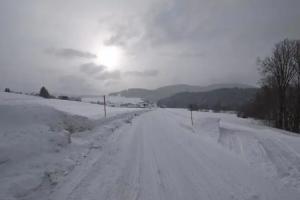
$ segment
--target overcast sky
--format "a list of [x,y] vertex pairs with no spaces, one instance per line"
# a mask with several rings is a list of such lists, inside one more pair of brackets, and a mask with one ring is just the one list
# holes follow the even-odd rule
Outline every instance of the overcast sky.
[[285,38],[300,39],[300,0],[294,0],[80,0],[0,0],[0,81],[1,91],[5,86],[18,91],[36,91],[43,85],[53,92],[79,94],[99,94],[134,87],[153,88],[166,85],[182,83],[197,85],[205,85],[219,83],[241,83],[255,85],[259,79],[256,62],[257,56],[264,57],[270,53],[275,43]]

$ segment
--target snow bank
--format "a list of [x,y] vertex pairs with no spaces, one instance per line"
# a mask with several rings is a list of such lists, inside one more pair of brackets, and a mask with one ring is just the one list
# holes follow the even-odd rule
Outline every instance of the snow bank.
[[[295,143],[300,144],[300,136],[283,134],[278,130],[269,128],[259,129],[248,127],[243,128],[240,126],[234,126],[233,124],[224,122],[220,131],[219,143],[230,150],[239,155],[249,163],[258,169],[267,172],[266,175],[270,177],[279,177],[283,184],[289,187],[292,187],[300,191],[300,155],[297,148],[294,148]],[[291,144],[292,140],[294,144]]]
[[[51,99],[47,99],[31,96],[7,93],[0,92],[0,195],[0,200],[29,199],[31,194],[37,191],[48,190],[62,180],[84,157],[89,152],[94,148],[96,141],[102,143],[107,135],[108,136],[118,127],[125,123],[129,123],[131,118],[127,116],[135,116],[131,112],[139,109],[124,109],[108,108],[108,118],[103,120],[103,112],[99,105],[95,105],[87,103]],[[103,124],[103,127],[96,127]],[[112,123],[116,121],[120,121],[117,123]]]
[[217,140],[220,136],[220,118],[214,118],[210,117],[208,118],[202,117],[196,119],[194,124],[194,128],[198,133],[199,134],[203,135],[207,135]]
[[[251,119],[242,119],[237,117],[233,114],[223,113],[193,112],[195,123],[193,127],[196,133],[204,139],[204,136],[210,136],[205,138],[205,139],[209,138],[214,142],[235,155],[236,155],[254,168],[259,171],[263,171],[266,177],[274,177],[278,178],[284,187],[294,188],[300,192],[300,136],[289,132],[261,125],[259,122]],[[186,120],[189,119],[190,115],[189,111],[182,109],[171,109],[171,112]]]
[[58,169],[62,173],[72,167],[76,163],[68,159],[64,159],[60,153],[65,149],[70,142],[70,134],[79,131],[91,130],[95,124],[85,117],[77,116],[72,116],[50,107],[38,105],[0,105],[0,125],[1,129],[0,134],[0,169],[1,173],[0,190],[0,199],[3,199],[1,195],[6,197],[11,195],[16,198],[20,198],[41,185],[45,179],[53,183],[55,182],[51,174]]

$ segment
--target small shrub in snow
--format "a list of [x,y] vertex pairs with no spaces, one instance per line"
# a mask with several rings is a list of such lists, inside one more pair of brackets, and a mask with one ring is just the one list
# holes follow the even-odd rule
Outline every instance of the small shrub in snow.
[[59,96],[58,98],[62,100],[68,100],[71,99],[67,96]]

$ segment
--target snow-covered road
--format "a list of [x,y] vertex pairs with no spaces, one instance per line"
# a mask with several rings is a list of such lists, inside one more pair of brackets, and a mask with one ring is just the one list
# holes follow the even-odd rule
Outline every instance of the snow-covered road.
[[69,174],[64,181],[58,184],[51,193],[43,198],[54,200],[168,200],[198,200],[202,199],[221,200],[255,200],[259,199],[280,200],[284,199],[291,200],[300,198],[300,193],[294,188],[285,187],[276,176],[267,177],[263,170],[257,169],[236,153],[226,148],[211,137],[206,135],[202,135],[189,124],[188,118],[167,110],[158,109],[139,116],[113,133],[102,148],[94,148],[84,161]]

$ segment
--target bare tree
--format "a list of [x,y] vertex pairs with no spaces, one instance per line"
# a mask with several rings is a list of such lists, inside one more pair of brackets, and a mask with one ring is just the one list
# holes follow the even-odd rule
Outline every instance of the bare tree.
[[296,40],[298,41],[295,41],[295,68],[296,72],[295,83],[296,97],[296,101],[294,111],[294,118],[293,131],[298,132],[300,131],[300,94],[300,40]]
[[287,39],[276,44],[271,56],[266,58],[262,61],[259,61],[260,69],[263,75],[262,82],[262,87],[252,102],[243,108],[240,115],[244,116],[248,116],[261,119],[266,120],[272,125],[274,125],[278,128],[282,128],[294,132],[300,133],[300,40],[287,40]]
[[276,127],[281,128],[285,128],[287,123],[286,108],[286,102],[287,90],[291,81],[292,81],[295,76],[296,72],[295,63],[295,52],[296,54],[295,46],[295,42],[286,39],[276,44],[273,53],[270,57],[265,58],[261,63],[261,71],[264,77],[264,83],[273,87],[276,91],[278,102],[278,106],[276,112],[276,119],[275,123]]

